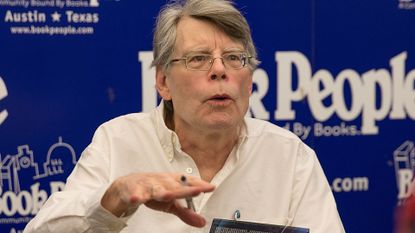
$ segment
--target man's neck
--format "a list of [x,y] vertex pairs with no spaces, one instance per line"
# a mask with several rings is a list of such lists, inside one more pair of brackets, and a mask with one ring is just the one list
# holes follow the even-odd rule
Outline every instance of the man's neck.
[[179,129],[176,128],[176,132],[179,138],[182,150],[191,156],[195,162],[203,179],[210,182],[216,174],[223,166],[232,150],[238,141],[240,131],[239,127],[231,130],[209,132],[203,131],[205,132],[189,131],[183,132]]

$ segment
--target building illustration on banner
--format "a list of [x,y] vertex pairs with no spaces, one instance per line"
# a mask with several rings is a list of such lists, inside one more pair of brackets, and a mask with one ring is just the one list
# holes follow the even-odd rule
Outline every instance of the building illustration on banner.
[[415,187],[414,181],[415,161],[415,149],[414,142],[407,140],[396,149],[393,153],[394,164],[397,184],[398,188],[398,204],[400,203],[412,194]]
[[40,173],[38,163],[34,159],[34,154],[28,145],[22,145],[17,147],[17,154],[13,155],[8,154],[3,159],[0,153],[0,187],[4,190],[8,190],[17,193],[21,191],[20,181],[24,177],[20,177],[21,172],[29,172],[34,175],[33,178],[34,180],[64,173],[64,167],[76,164],[76,153],[71,145],[62,141],[62,137],[59,137],[59,141],[50,147],[46,156],[46,160],[43,164],[43,173]]

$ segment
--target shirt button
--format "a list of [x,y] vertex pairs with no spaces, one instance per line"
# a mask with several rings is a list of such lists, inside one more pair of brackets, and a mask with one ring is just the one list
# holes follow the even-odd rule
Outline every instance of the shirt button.
[[186,167],[186,171],[189,175],[190,174],[193,172],[193,169],[189,167],[187,169]]

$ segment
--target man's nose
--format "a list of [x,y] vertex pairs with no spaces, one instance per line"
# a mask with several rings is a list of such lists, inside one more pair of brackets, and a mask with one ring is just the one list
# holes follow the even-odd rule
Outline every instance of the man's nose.
[[222,57],[217,57],[212,59],[212,66],[210,72],[210,77],[212,80],[219,79],[225,79],[226,77],[226,68]]

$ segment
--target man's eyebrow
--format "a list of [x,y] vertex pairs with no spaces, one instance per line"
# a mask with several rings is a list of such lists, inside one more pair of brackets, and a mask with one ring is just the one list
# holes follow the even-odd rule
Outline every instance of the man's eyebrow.
[[190,49],[187,51],[185,51],[185,54],[198,53],[206,54],[210,54],[212,51],[212,50],[206,47],[197,47],[199,48],[194,48]]
[[232,47],[230,48],[226,48],[224,49],[224,53],[233,52],[242,52],[246,51],[242,48],[236,47]]
[[[184,56],[188,56],[190,54],[205,54],[209,55],[212,54],[212,50],[208,48],[196,48],[189,50],[185,52],[184,51]],[[231,47],[229,48],[225,48],[222,53],[238,52],[242,52],[246,51],[242,48],[238,47]]]

